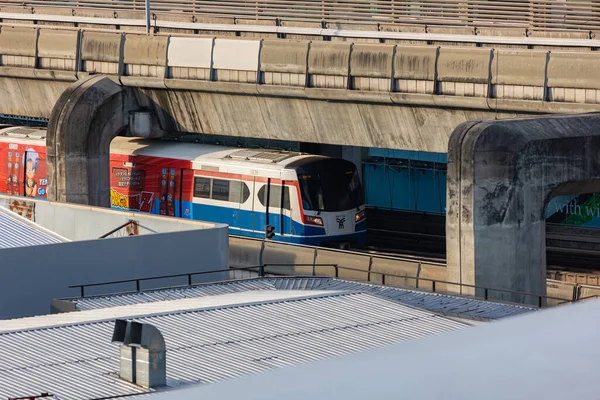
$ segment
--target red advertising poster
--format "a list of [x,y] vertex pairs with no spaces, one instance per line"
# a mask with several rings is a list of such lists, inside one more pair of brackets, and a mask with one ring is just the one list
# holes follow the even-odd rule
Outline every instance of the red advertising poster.
[[167,215],[171,216],[175,216],[175,210],[176,188],[176,169],[169,169],[169,178],[167,198]]
[[36,150],[30,147],[26,147],[22,157],[22,165],[17,169],[24,169],[23,173],[23,183],[20,187],[23,189],[20,193],[28,197],[47,198],[47,167],[45,154],[37,152]]
[[3,180],[5,183],[4,191],[8,194],[25,196],[35,198],[47,198],[47,175],[45,154],[37,146],[33,147],[19,144],[8,144],[7,148],[2,149],[2,153],[5,161],[5,168],[3,171]]
[[160,198],[160,215],[167,215],[167,204],[168,188],[167,184],[168,180],[168,168],[162,168],[161,171],[159,186]]
[[146,176],[148,172],[144,168],[118,167],[113,165],[111,168],[111,203],[112,207],[134,211],[151,212],[154,200],[154,192],[146,189]]

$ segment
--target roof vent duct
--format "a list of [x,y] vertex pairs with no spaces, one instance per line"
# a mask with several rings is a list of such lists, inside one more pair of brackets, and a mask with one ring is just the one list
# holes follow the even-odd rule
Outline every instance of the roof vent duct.
[[146,388],[153,388],[162,386],[166,386],[166,347],[164,339],[159,330],[153,325],[117,319],[115,323],[112,339],[112,343],[120,343],[120,377],[125,380]]

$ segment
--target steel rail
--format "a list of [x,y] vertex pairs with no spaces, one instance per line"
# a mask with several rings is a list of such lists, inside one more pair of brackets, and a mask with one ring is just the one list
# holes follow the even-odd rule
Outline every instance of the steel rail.
[[[530,37],[511,37],[476,35],[424,33],[375,31],[296,27],[267,25],[223,24],[153,20],[151,25],[156,28],[165,28],[200,31],[245,32],[333,37],[415,41],[490,44],[573,47],[596,48],[600,47],[600,39],[581,39]],[[56,22],[80,24],[88,24],[127,27],[145,27],[145,20],[138,19],[105,18],[35,14],[7,13],[0,12],[0,19],[7,20]],[[48,29],[54,29],[50,24],[36,27]],[[70,28],[86,30],[86,28]],[[176,32],[170,35],[177,36]],[[31,23],[26,25],[31,28]]]

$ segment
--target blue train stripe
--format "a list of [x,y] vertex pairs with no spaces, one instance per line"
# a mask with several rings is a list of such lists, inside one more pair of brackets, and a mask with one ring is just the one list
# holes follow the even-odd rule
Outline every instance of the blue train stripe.
[[[176,217],[228,224],[230,234],[254,238],[263,238],[266,221],[266,213],[194,203],[186,201],[175,201]],[[362,244],[366,238],[366,221],[356,224],[355,232],[344,235],[326,235],[325,228],[307,225],[300,223],[287,216],[283,215],[283,229],[281,225],[281,214],[270,214],[269,224],[275,226],[275,241],[312,245],[319,245],[325,241],[352,241]],[[160,215],[160,201],[155,200],[151,213]],[[111,207],[117,209],[122,209],[118,207]]]

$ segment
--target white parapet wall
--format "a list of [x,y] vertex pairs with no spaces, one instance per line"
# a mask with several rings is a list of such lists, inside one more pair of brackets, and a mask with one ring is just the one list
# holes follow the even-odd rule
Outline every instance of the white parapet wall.
[[[46,314],[50,312],[51,299],[79,296],[80,290],[68,286],[105,282],[227,269],[229,265],[228,226],[224,225],[138,213],[122,212],[109,209],[5,196],[0,196],[0,205],[17,211],[15,202],[19,202],[21,214],[43,227],[71,240],[71,242],[34,246],[0,249],[0,319]],[[85,295],[136,290],[136,282],[129,282],[85,288]],[[188,276],[140,281],[140,289],[187,284]],[[227,279],[228,273],[197,274],[192,276],[192,283],[206,282]],[[137,224],[136,234],[130,237],[126,227],[103,239],[100,237],[124,224],[133,219]]]

